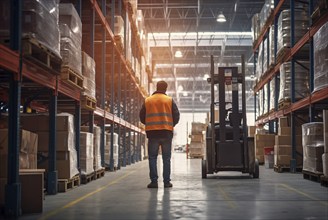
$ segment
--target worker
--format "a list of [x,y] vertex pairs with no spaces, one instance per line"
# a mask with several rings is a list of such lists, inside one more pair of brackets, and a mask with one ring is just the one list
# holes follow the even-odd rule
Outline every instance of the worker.
[[145,126],[147,137],[149,141],[148,144],[149,176],[150,176],[151,183],[148,184],[147,188],[158,188],[157,160],[159,148],[160,145],[162,152],[163,168],[163,180],[165,188],[172,187],[170,176],[171,172],[171,150],[173,134],[173,127],[178,123],[180,118],[180,114],[177,106],[171,97],[167,96],[166,92],[168,84],[164,81],[159,81],[156,86],[156,90],[150,97],[146,98],[143,104],[139,114],[140,120]]

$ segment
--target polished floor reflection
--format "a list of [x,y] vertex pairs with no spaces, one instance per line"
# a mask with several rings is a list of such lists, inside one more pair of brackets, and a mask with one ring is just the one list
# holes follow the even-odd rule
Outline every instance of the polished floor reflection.
[[[163,188],[162,177],[160,177],[158,189],[149,189],[145,186],[149,183],[148,172],[148,161],[143,161],[124,168],[116,172],[107,172],[105,177],[81,186],[66,193],[60,193],[54,196],[45,196],[43,214],[23,216],[21,219],[105,219],[147,219],[151,220],[160,219],[263,219],[269,220],[284,219],[293,219],[297,220],[304,219],[328,219],[328,188],[320,186],[320,184],[303,179],[302,174],[276,173],[271,169],[266,169],[261,165],[260,170],[260,179],[253,179],[239,173],[229,172],[224,172],[211,176],[207,179],[201,179],[201,163],[199,159],[187,159],[185,153],[174,153],[172,161],[172,178],[173,188]],[[158,165],[159,173],[162,173],[161,159],[159,158]]]

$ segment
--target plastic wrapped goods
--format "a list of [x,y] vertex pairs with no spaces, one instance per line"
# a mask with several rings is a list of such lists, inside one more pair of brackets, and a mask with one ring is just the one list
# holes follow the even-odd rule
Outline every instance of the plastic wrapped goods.
[[264,85],[263,94],[263,114],[269,113],[268,112],[268,100],[269,102],[268,97],[268,84],[266,84]]
[[74,70],[76,73],[81,74],[81,53],[82,31],[82,24],[79,16],[73,4],[65,3],[63,4],[59,4],[59,16],[60,38],[60,43],[61,47],[60,49],[61,55],[63,59],[63,66],[66,66]]
[[[298,100],[308,96],[310,94],[309,87],[309,62],[307,61],[301,61],[298,63],[295,62],[295,99]],[[280,84],[279,97],[279,101],[290,100],[291,100],[291,63],[289,62],[285,62],[287,63],[283,63],[280,67]]]
[[262,50],[263,52],[263,45],[262,47],[263,41],[261,44],[260,42],[258,55],[257,59],[256,70],[256,75],[257,79],[261,79],[261,77],[263,73],[263,68],[262,70],[263,64],[263,55]]
[[59,39],[60,39],[58,23],[58,12],[59,14],[58,6],[59,0],[50,0],[46,1],[32,0],[23,0],[22,21],[22,36],[30,38],[31,37],[37,39],[41,44],[45,45],[48,49],[53,51],[60,58],[60,48]]
[[260,22],[259,13],[256,13],[252,18],[252,26],[251,28],[253,41],[254,43],[255,39],[256,41],[260,33]]
[[84,78],[83,83],[84,90],[84,94],[93,98],[96,98],[96,92],[95,73],[95,62],[87,53],[83,52],[82,53],[82,74]]
[[[290,36],[291,29],[290,24],[291,26],[290,10],[283,10],[280,14],[279,18],[278,19],[278,27],[277,46],[277,50],[278,54],[284,47],[291,47],[291,34]],[[295,26],[294,35],[295,43],[304,36],[304,35],[308,30],[308,13],[306,9],[295,9],[295,18],[294,22]]]
[[270,106],[269,110],[273,110],[275,107],[275,78],[273,78],[272,80],[271,78],[270,85]]
[[314,42],[314,91],[317,91],[328,86],[328,40],[327,42],[328,36],[328,21],[326,24],[322,26],[319,30],[314,36],[313,38]]
[[272,11],[273,7],[273,1],[271,0],[265,0],[265,2],[261,10],[260,15],[260,28],[262,29],[264,26],[266,22]]
[[[97,170],[101,169],[102,168],[101,163],[101,154],[100,150],[101,138],[101,128],[98,126],[94,126],[93,133],[93,137],[94,137],[93,141],[93,145],[94,149],[93,148],[94,165],[94,169]],[[89,130],[89,126],[81,126],[81,131],[86,132],[90,131]]]
[[269,55],[268,52],[268,47],[267,43],[268,39],[265,39],[263,42],[264,47],[263,50],[263,62],[262,73],[266,73],[266,72],[268,69],[268,60],[267,60]]
[[94,163],[93,146],[94,142],[93,141],[93,134],[88,132],[80,132],[80,164],[81,174],[89,174],[93,172],[94,170],[93,161]]
[[273,24],[270,28],[269,33],[269,63],[269,67],[271,67],[275,64],[275,60],[274,43],[274,26]]
[[324,146],[323,127],[323,123],[321,122],[314,122],[312,123],[307,123],[302,125],[302,134],[303,156],[303,170],[304,170],[315,173],[322,173],[323,171],[323,167],[322,156],[324,152]]

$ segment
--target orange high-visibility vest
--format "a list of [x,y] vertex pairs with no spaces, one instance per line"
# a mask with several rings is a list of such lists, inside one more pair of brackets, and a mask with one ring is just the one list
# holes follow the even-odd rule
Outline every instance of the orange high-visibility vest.
[[146,125],[145,123],[146,127],[145,126],[146,131],[155,130],[168,130],[173,131],[173,127],[172,106],[172,98],[164,94],[158,93],[157,93],[145,99],[146,115],[146,120],[145,118]]

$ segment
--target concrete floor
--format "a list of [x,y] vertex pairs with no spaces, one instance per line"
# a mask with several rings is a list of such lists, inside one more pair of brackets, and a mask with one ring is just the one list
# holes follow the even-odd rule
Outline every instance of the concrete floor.
[[[271,219],[293,219],[297,220],[304,219],[312,220],[317,219],[328,219],[328,188],[322,186],[318,183],[303,179],[302,174],[276,173],[271,169],[266,169],[261,165],[260,170],[260,179],[251,179],[247,176],[238,173],[224,172],[211,176],[207,179],[201,179],[201,164],[200,159],[186,159],[185,153],[174,153],[172,161],[172,177],[173,188],[163,188],[162,178],[159,179],[159,189],[149,189],[145,187],[149,183],[148,172],[148,161],[143,161],[115,172],[106,172],[105,177],[81,186],[65,193],[60,193],[54,196],[45,196],[43,214],[23,216],[19,219],[95,219],[147,219],[151,220],[160,219]],[[159,174],[163,168],[159,159]]]

